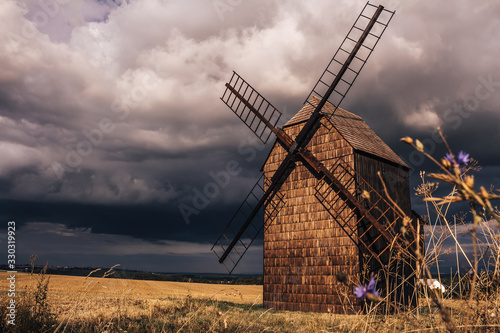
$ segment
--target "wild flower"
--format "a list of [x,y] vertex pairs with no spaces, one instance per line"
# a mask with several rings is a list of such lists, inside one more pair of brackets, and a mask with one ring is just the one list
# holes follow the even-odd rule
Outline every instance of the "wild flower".
[[354,293],[358,299],[369,299],[378,298],[380,295],[378,291],[376,289],[376,281],[373,276],[372,276],[368,284],[366,285],[361,285],[357,286],[354,290]]
[[429,177],[443,181],[453,186],[455,190],[452,194],[445,197],[426,197],[423,201],[434,201],[439,205],[443,205],[461,201],[468,201],[473,215],[474,229],[478,224],[482,219],[478,212],[476,211],[477,207],[483,207],[488,214],[500,224],[500,215],[492,205],[490,200],[496,200],[500,199],[500,195],[489,193],[483,186],[477,192],[474,188],[474,177],[471,175],[464,175],[466,165],[471,161],[470,156],[462,150],[458,154],[456,159],[444,137],[439,127],[438,131],[449,152],[439,162],[424,150],[423,145],[419,140],[414,140],[409,137],[400,139],[412,146],[423,154],[441,168],[442,172],[429,174]]
[[462,151],[460,151],[458,155],[458,164],[461,165],[466,165],[470,162],[470,158],[469,155]]
[[463,172],[466,165],[470,162],[470,158],[469,154],[465,153],[464,151],[460,151],[458,155],[456,161],[453,154],[449,153],[446,154],[442,161],[442,163],[445,167],[449,168],[452,166],[459,169]]

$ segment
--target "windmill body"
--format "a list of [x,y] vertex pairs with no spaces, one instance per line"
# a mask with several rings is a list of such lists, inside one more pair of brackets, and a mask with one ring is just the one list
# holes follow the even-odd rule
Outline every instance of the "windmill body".
[[[318,180],[305,164],[298,163],[281,188],[287,199],[275,220],[264,232],[264,307],[282,310],[342,313],[359,310],[362,303],[356,300],[352,292],[353,283],[339,281],[338,276],[342,275],[349,281],[359,281],[359,276],[373,273],[363,271],[368,260],[363,259],[363,249],[349,237],[316,197],[316,188]],[[307,147],[327,168],[334,168],[340,162],[377,188],[379,192],[383,191],[377,171],[381,172],[390,194],[407,214],[411,215],[408,166],[388,147],[360,117],[337,107],[334,115],[330,118],[333,128],[321,127],[310,141]],[[308,104],[286,123],[283,129],[294,139],[312,112],[312,106],[320,101],[314,96]],[[263,167],[264,177],[270,178],[288,153],[279,145],[275,143]],[[361,233],[358,214],[352,215],[350,209],[343,209],[342,203],[336,203],[332,209],[340,212],[339,219],[348,225],[345,227],[357,231],[356,237]],[[342,175],[339,168],[337,175],[350,191],[359,195],[358,182],[347,175]],[[335,108],[328,103],[323,107],[322,114],[329,115]],[[378,249],[375,245],[374,252],[384,250],[383,244]]]

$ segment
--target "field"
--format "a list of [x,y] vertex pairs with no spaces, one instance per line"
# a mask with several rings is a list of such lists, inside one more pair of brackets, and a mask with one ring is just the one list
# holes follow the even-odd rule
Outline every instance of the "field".
[[[75,277],[71,276],[18,273],[16,277],[16,290],[20,292],[16,301],[27,301],[26,294],[44,288],[39,283],[40,279],[47,282],[46,299],[47,308],[40,315],[54,316],[46,323],[43,331],[74,332],[225,332],[257,332],[264,331],[279,332],[334,331],[354,325],[359,320],[352,316],[279,312],[262,309],[262,285],[231,285],[114,279],[99,277]],[[4,309],[7,289],[7,272],[0,272],[2,303]],[[22,320],[28,320],[18,315],[16,321],[17,325],[23,325]]]
[[[26,316],[27,309],[23,307],[17,309],[17,332],[223,332],[391,332],[446,331],[439,309],[428,298],[422,297],[420,307],[410,312],[393,315],[381,315],[373,313],[352,315],[323,314],[277,311],[262,308],[262,285],[232,285],[112,279],[100,272],[101,277],[81,277],[20,273],[16,274],[16,302],[30,302],[28,294],[35,295],[39,301],[31,300],[31,311],[37,311],[37,319]],[[498,303],[479,301],[474,306],[474,315],[466,324],[467,330],[480,332],[487,331],[496,332],[500,327],[491,322],[498,313]],[[458,324],[465,320],[469,308],[467,300],[443,300]],[[7,273],[0,271],[2,303],[2,310],[6,307]],[[456,325],[459,330],[466,326]],[[44,295],[44,283],[47,287]],[[7,326],[12,332],[13,326]],[[486,318],[489,324],[484,324]]]
[[[214,300],[221,301],[226,301],[238,303],[262,302],[262,286],[254,285],[244,285],[237,288],[242,294],[235,294],[235,288],[217,284],[188,283],[178,282],[156,281],[144,281],[120,279],[114,279],[95,277],[84,277],[60,275],[50,275],[49,293],[49,297],[59,302],[70,293],[74,297],[84,296],[86,297],[97,296],[105,298],[119,297],[131,295],[145,299],[160,298],[182,298],[188,295],[194,298],[198,298],[213,297]],[[16,276],[16,284],[22,289],[29,287],[30,283],[36,282],[37,276],[33,275],[31,279],[29,273],[18,273]],[[7,276],[7,272],[0,272],[0,278],[3,282]],[[5,290],[5,285],[2,285],[2,291]]]

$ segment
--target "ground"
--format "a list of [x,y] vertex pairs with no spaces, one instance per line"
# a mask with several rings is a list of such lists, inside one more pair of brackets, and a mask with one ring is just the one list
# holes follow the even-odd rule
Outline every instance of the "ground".
[[[447,331],[439,312],[429,299],[421,298],[421,306],[413,311],[396,315],[386,315],[374,313],[350,315],[302,313],[298,312],[278,311],[262,308],[262,285],[234,285],[116,279],[102,276],[102,270],[99,277],[80,277],[56,275],[48,275],[43,279],[38,274],[16,273],[16,301],[17,307],[16,327],[5,325],[0,328],[15,332],[26,332],[25,321],[31,321],[28,331],[51,332],[235,332],[393,332]],[[473,311],[474,315],[465,321],[467,301],[444,300],[458,328],[467,326],[470,331],[482,332],[487,331],[494,332],[499,328],[496,316],[500,314],[490,302],[477,303]],[[4,318],[8,299],[7,272],[0,272],[1,313]],[[49,281],[46,293],[39,281]],[[29,304],[24,309],[21,304]],[[51,320],[40,320],[46,317]],[[34,311],[36,315],[29,316]]]

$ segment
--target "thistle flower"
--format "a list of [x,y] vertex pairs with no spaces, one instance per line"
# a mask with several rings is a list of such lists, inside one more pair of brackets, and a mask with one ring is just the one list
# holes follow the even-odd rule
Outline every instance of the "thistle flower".
[[354,290],[354,294],[355,294],[357,298],[362,299],[368,298],[373,295],[374,295],[378,297],[380,295],[378,291],[376,291],[376,282],[373,276],[372,276],[368,284],[369,285],[361,285],[357,286]]

